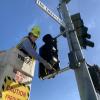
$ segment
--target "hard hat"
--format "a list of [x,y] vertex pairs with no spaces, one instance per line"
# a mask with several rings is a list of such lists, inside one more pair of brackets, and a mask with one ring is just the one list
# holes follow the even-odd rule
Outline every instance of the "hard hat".
[[33,35],[34,36],[38,38],[40,35],[40,27],[38,26],[34,26],[31,31],[31,32]]

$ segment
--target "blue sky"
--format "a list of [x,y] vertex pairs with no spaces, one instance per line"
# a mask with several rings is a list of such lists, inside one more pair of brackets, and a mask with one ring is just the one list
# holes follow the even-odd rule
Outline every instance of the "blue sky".
[[[23,36],[27,35],[27,34],[33,25],[40,25],[41,29],[41,35],[39,39],[37,41],[38,48],[43,44],[42,39],[43,36],[48,33],[52,34],[53,36],[57,36],[55,35],[59,34],[59,24],[57,23],[50,17],[46,14],[35,4],[34,0],[0,0],[0,50],[5,50],[12,47],[16,46],[16,45],[20,40]],[[30,100],[80,100],[80,99],[75,78],[74,73],[75,72],[71,70],[60,75],[56,76],[56,78],[49,80],[45,80],[43,81],[39,80],[38,75],[38,63],[37,63],[35,72],[35,76],[32,83],[32,87],[31,96]],[[88,32],[92,35],[92,39],[95,43],[95,47],[93,49],[89,48],[88,49],[83,51],[85,56],[88,63],[92,64],[96,64],[100,65],[100,60],[99,62],[100,56],[100,30],[99,26],[100,24],[100,19],[99,21],[100,15],[100,0],[71,0],[71,1],[68,5],[70,13],[70,14],[74,14],[75,13],[80,12],[85,24],[89,29]],[[62,68],[68,65],[68,61],[67,54],[69,51],[66,38],[60,37],[58,40],[59,58],[61,62],[60,64]],[[44,4],[48,6],[57,16],[58,14],[56,8],[58,4],[58,0],[41,0]]]

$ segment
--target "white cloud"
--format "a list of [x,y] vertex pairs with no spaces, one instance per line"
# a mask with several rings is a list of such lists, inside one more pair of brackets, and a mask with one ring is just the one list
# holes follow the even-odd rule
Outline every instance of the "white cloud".
[[88,21],[86,27],[87,25],[89,29],[94,29],[96,26],[95,20],[93,19]]
[[53,32],[53,26],[51,24],[49,27],[49,31],[50,33]]

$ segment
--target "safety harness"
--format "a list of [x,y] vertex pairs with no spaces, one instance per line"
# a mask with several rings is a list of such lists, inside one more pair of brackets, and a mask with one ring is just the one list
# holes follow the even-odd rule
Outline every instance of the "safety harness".
[[21,47],[22,43],[26,40],[29,39],[29,40],[31,44],[33,49],[34,48],[36,51],[37,47],[35,41],[34,44],[28,36],[27,36],[23,38],[19,44],[17,44],[16,48],[23,52],[26,56],[27,55],[31,58],[34,58],[32,57],[30,57],[30,56],[27,52],[28,51],[26,51],[22,48]]

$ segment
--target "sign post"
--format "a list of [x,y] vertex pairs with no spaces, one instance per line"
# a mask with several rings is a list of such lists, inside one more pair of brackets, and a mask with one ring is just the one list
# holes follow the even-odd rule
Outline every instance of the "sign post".
[[79,68],[74,69],[75,74],[78,87],[81,100],[98,100],[96,91],[95,90],[93,83],[91,79],[87,65],[81,49],[77,36],[75,31],[72,30],[74,30],[74,26],[73,25],[69,14],[68,9],[66,5],[66,1],[68,3],[67,1],[70,1],[68,0],[58,0],[60,1],[59,6],[60,4],[60,9],[62,17],[63,17],[63,21],[65,22],[66,26],[67,27],[65,27],[68,32],[69,33],[66,33],[67,38],[70,52],[71,53],[73,52],[77,58],[77,60],[76,62],[76,60],[74,59],[75,61],[71,62],[72,65],[74,65],[73,63],[75,62],[77,65],[77,62],[78,60],[78,64],[79,64],[78,66]]

